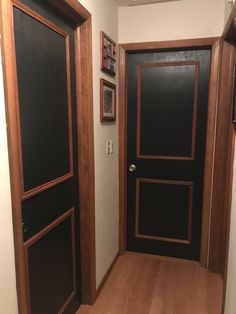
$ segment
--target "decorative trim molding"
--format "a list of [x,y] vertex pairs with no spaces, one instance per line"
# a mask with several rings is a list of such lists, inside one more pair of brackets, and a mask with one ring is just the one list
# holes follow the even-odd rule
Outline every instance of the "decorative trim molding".
[[[136,207],[135,212],[136,210],[135,217],[135,238],[139,238],[162,241],[175,243],[190,244],[191,244],[192,232],[192,216],[193,194],[193,182],[181,181],[168,180],[148,179],[143,179],[137,178],[136,181]],[[139,232],[139,203],[140,187],[140,183],[166,184],[171,185],[188,186],[189,188],[189,203],[188,224],[188,239],[185,240],[183,239],[174,238],[158,236],[146,235]]]
[[[57,26],[28,7],[17,0],[13,0],[13,6],[34,19],[45,26],[49,28],[57,33],[61,36],[65,38],[66,55],[67,89],[67,96],[68,104],[67,102],[68,114],[68,132],[69,136],[68,140],[69,142],[69,155],[70,169],[69,173],[63,175],[50,181],[40,185],[32,189],[25,191],[24,188],[24,175],[23,170],[22,147],[22,138],[21,133],[20,118],[18,119],[18,133],[19,157],[21,172],[22,180],[21,178],[22,186],[22,200],[25,200],[46,190],[69,179],[73,177],[73,162],[72,127],[71,97],[70,69],[70,52],[69,35]],[[18,85],[18,84],[17,81],[15,87],[17,96],[16,101],[17,115],[20,117]],[[17,78],[17,72],[16,63],[14,60],[15,76]],[[13,40],[14,54],[16,54],[16,50],[14,41]]]
[[[144,64],[138,64],[138,80],[137,97],[138,101],[137,106],[137,148],[136,150],[137,158],[144,159],[154,159],[177,160],[195,160],[195,146],[196,134],[197,118],[198,96],[199,75],[200,65],[200,61],[178,61],[176,62],[163,62]],[[191,65],[195,66],[195,70],[194,93],[193,112],[192,135],[191,152],[191,156],[179,156],[145,155],[140,153],[141,147],[140,141],[141,141],[140,135],[141,129],[141,83],[142,69],[145,68],[161,67],[172,66],[185,66],[187,65]]]
[[28,252],[30,247],[32,246],[44,236],[47,234],[65,220],[70,217],[71,219],[71,229],[72,235],[71,233],[72,245],[72,249],[73,271],[73,290],[71,294],[68,298],[67,300],[59,311],[59,313],[63,313],[63,312],[68,304],[75,295],[76,293],[76,255],[75,236],[74,238],[75,230],[75,225],[74,208],[72,208],[54,221],[49,225],[42,230],[27,241],[24,244],[24,248],[26,260],[26,270],[28,298],[28,308],[30,312],[30,305],[29,284],[29,273],[28,256]]

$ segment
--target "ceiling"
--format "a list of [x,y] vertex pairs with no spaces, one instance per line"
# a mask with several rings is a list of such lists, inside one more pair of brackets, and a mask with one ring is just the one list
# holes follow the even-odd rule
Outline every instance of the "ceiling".
[[165,2],[176,1],[180,1],[178,0],[115,0],[118,4],[120,6],[133,6],[146,4],[155,3]]

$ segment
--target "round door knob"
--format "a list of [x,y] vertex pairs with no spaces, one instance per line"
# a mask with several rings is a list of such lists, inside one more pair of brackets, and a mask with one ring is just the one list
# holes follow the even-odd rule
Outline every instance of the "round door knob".
[[132,163],[129,167],[129,171],[132,172],[134,172],[136,170],[136,166],[133,164]]

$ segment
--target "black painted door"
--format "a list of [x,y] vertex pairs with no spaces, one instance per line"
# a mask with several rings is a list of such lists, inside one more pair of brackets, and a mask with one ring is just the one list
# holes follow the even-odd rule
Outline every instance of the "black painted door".
[[59,14],[45,1],[24,0],[15,3],[13,8],[14,36],[16,59],[19,123],[19,144],[21,152],[22,184],[22,226],[24,234],[24,247],[28,280],[29,312],[35,314],[75,313],[80,301],[80,288],[78,212],[79,202],[78,197],[77,148],[76,105],[75,82],[75,46],[73,25]]
[[206,50],[196,50],[136,53],[128,55],[128,74],[127,143],[127,249],[130,250],[155,254],[196,260],[200,259],[200,245],[205,151],[209,77],[211,52]]

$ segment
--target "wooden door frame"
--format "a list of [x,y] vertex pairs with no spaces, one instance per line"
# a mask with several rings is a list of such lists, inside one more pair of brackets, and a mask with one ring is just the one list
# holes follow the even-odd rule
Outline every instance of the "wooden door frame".
[[[76,71],[76,98],[78,129],[78,169],[80,181],[78,189],[80,196],[80,242],[81,284],[82,303],[91,304],[95,301],[96,297],[95,242],[95,191],[94,168],[94,145],[93,122],[93,97],[92,54],[92,27],[91,14],[76,0],[49,0],[54,7],[73,22],[75,26],[75,43],[76,47],[75,51]],[[15,63],[13,29],[13,4],[18,0],[5,0],[1,2],[1,25],[3,68],[5,96],[7,122],[8,128],[8,141],[11,185],[12,207],[15,253],[16,269],[17,289],[19,313],[25,314],[29,314],[29,309],[26,282],[26,278],[25,257],[23,247],[22,215],[21,208],[21,189],[20,180],[21,176],[20,165],[17,121],[18,119],[16,107],[17,87],[16,68]]]
[[119,51],[120,62],[119,83],[119,210],[119,246],[120,254],[124,254],[126,250],[126,180],[127,158],[126,148],[127,120],[127,57],[128,53],[137,52],[145,52],[169,50],[210,48],[212,52],[209,90],[207,128],[205,162],[204,183],[203,204],[201,244],[200,264],[208,268],[210,237],[210,226],[212,217],[211,213],[212,195],[213,187],[215,147],[217,114],[219,74],[221,49],[221,41],[219,37],[213,37],[215,38],[194,39],[171,41],[120,44]]
[[[231,114],[229,124],[230,122],[229,129],[228,149],[227,168],[227,182],[225,202],[225,217],[224,221],[225,245],[225,258],[224,263],[223,286],[223,296],[221,314],[224,314],[225,309],[227,282],[228,273],[229,251],[230,237],[231,215],[232,198],[233,180],[233,167],[235,155],[236,126],[231,123],[232,116]],[[228,91],[228,105],[232,108],[236,76],[235,70],[236,68],[236,25],[235,21],[236,17],[236,2],[233,7],[230,15],[226,24],[223,32],[222,37],[225,43],[227,43],[227,50],[229,50],[233,56],[233,61],[229,65],[228,73],[231,72],[230,79],[227,83],[222,86],[222,91]],[[223,59],[222,62],[226,62],[228,61]]]

